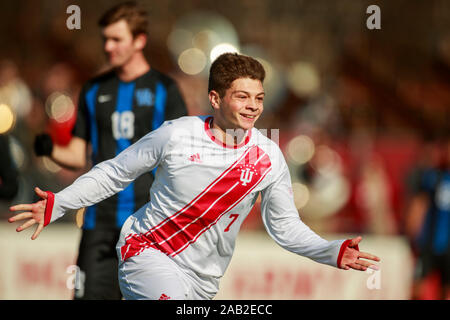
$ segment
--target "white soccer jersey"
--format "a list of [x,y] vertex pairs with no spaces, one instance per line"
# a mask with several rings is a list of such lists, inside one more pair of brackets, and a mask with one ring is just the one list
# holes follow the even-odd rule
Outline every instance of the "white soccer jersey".
[[343,240],[327,241],[317,235],[301,221],[294,203],[289,172],[282,153],[278,146],[255,128],[247,132],[246,137],[241,145],[231,148],[216,140],[211,132],[212,117],[198,117],[193,116],[165,122],[159,129],[148,134],[113,159],[100,163],[87,173],[78,178],[73,184],[55,195],[50,221],[56,220],[68,210],[90,206],[122,190],[140,175],[158,166],[155,180],[150,190],[150,201],[125,221],[117,247],[121,262],[150,248],[157,249],[173,259],[182,269],[192,273],[211,287],[208,291],[218,290],[218,279],[222,277],[231,259],[239,229],[260,194],[262,220],[269,235],[283,248],[321,263],[336,267]]

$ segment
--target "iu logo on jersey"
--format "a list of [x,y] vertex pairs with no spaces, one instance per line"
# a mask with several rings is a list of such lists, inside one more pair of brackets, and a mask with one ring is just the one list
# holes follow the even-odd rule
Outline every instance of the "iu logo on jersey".
[[255,166],[252,164],[244,164],[246,165],[241,165],[238,170],[241,172],[240,178],[240,182],[241,180],[243,186],[245,186],[252,181],[254,173],[256,175],[258,175],[257,171],[255,170]]

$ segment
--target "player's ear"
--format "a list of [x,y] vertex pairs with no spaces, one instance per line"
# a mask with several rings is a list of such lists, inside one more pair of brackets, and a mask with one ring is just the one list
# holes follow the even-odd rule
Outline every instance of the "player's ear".
[[147,41],[147,35],[142,33],[137,35],[136,35],[133,41],[134,41],[134,45],[135,49],[139,50],[143,50],[145,48]]
[[208,95],[211,106],[215,110],[220,108],[220,96],[218,92],[214,90],[211,90]]

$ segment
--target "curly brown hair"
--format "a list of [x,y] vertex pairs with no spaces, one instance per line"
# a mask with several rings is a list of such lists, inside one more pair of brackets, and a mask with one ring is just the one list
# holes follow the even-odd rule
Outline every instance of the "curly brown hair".
[[222,98],[225,94],[226,90],[230,88],[233,81],[240,78],[248,78],[261,81],[263,83],[265,76],[265,70],[261,63],[252,57],[236,53],[223,53],[211,64],[208,85],[208,92],[213,90],[219,93]]
[[109,25],[119,21],[123,19],[127,22],[133,37],[135,37],[140,34],[148,34],[148,19],[147,12],[134,1],[129,1],[117,5],[111,8],[102,15],[98,22],[100,27],[105,27]]

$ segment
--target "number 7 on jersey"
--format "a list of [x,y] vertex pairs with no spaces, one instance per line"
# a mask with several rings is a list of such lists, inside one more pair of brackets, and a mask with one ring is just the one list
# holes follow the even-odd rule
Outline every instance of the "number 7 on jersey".
[[229,223],[229,225],[225,228],[224,232],[228,232],[230,229],[231,225],[235,222],[239,215],[240,214],[232,214],[228,217],[233,220]]

